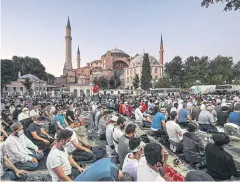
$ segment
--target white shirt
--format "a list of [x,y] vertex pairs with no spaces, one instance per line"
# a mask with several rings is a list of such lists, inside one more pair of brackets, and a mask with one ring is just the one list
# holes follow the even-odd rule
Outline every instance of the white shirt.
[[170,111],[171,114],[173,111],[178,112],[176,108],[174,107],[172,107]]
[[123,133],[119,128],[115,127],[113,133],[113,145],[114,143],[116,153],[118,153],[118,143],[120,138],[123,134]]
[[29,112],[26,114],[22,112],[18,115],[18,121],[22,121],[21,120],[29,118],[30,116],[29,117]]
[[58,177],[52,169],[57,167],[60,166],[62,167],[65,175],[70,175],[72,171],[72,168],[68,159],[69,156],[66,150],[62,151],[60,150],[54,145],[51,150],[49,154],[48,155],[46,163],[47,168],[52,178],[52,180],[53,182],[57,182],[59,179]]
[[33,108],[30,112],[30,117],[37,115],[39,115],[39,111],[37,109],[36,112]]
[[166,122],[166,129],[170,140],[171,140],[178,143],[180,142],[180,136],[179,138],[178,134],[181,130],[181,128],[175,121],[169,120],[171,121]]
[[76,132],[70,127],[69,126],[64,129],[66,129],[72,131],[73,133],[71,137],[71,141],[69,142],[72,142],[68,145],[67,145],[66,149],[68,153],[72,153],[76,148],[75,147],[72,143],[73,141],[77,141],[75,142],[79,143],[78,140]]
[[203,112],[205,109],[205,105],[203,104],[201,104],[200,108]]
[[92,107],[92,113],[94,113],[97,107],[97,105],[93,104]]
[[160,174],[161,173],[159,173],[152,169],[147,165],[147,162],[145,157],[142,157],[139,162],[137,172],[137,181],[160,181],[165,182],[165,181]]
[[130,156],[134,154],[131,153],[128,153],[125,158],[124,161],[122,169],[123,172],[127,172],[128,173],[132,176],[133,176],[133,177],[136,182],[137,178],[137,170],[139,161],[136,159],[131,159]]
[[107,125],[106,130],[106,139],[109,146],[115,145],[113,143],[113,131],[114,125],[111,123]]
[[138,122],[142,123],[143,118],[143,114],[138,107],[137,109],[136,107],[135,114],[135,121]]
[[20,137],[15,136],[11,135],[7,138],[5,142],[4,149],[9,158],[9,160],[13,163],[19,162],[23,162],[32,161],[32,157],[29,155],[33,153],[27,148],[29,148],[35,150],[35,151],[38,150],[38,147],[32,143],[32,141],[27,138],[23,133]]

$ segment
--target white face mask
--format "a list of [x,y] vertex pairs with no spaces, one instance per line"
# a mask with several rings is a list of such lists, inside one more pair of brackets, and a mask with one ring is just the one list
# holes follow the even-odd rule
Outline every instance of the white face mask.
[[17,135],[20,136],[24,134],[24,132],[25,131],[21,130],[17,132]]

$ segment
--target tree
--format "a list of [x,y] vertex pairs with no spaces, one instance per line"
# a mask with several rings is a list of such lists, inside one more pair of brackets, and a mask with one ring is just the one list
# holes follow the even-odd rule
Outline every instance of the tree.
[[173,60],[165,64],[165,72],[171,81],[171,84],[175,87],[182,87],[184,83],[184,79],[185,71],[184,66],[182,60],[183,59],[179,56],[175,56]]
[[225,11],[233,11],[231,10],[238,11],[236,10],[240,9],[240,0],[203,0],[201,4],[203,6],[201,7],[206,7],[208,8],[210,4],[212,4],[220,2],[225,4],[224,12]]
[[171,82],[167,76],[165,76],[159,79],[158,80],[155,85],[156,88],[168,88],[172,87]]
[[225,81],[228,83],[230,83],[234,77],[233,72],[233,62],[232,57],[227,57],[218,55],[217,57],[210,61],[208,71],[208,75],[210,82],[208,83],[213,84],[220,84],[224,82]]
[[105,89],[108,87],[108,83],[107,79],[103,76],[102,76],[98,79],[98,83],[100,86],[100,88]]
[[139,86],[140,81],[139,76],[138,74],[135,74],[135,76],[133,80],[133,85],[134,89],[137,89]]
[[94,77],[93,81],[94,85],[98,84],[98,78],[96,77]]
[[141,80],[141,88],[144,90],[149,90],[151,87],[151,83],[152,79],[151,70],[150,64],[149,57],[147,53],[145,53],[143,57],[142,71]]
[[116,89],[119,85],[120,87],[121,82],[120,77],[120,72],[119,72],[116,70],[114,70],[112,75],[108,81],[108,82],[110,89]]
[[32,87],[31,89],[32,85],[32,82],[28,79],[30,78],[26,78],[24,82],[21,83],[25,86],[25,87],[29,94],[30,96],[32,93]]
[[234,65],[233,69],[233,73],[234,79],[233,77],[234,83],[238,83],[239,85],[240,81],[240,61],[239,61]]
[[13,62],[11,60],[3,59],[5,60],[1,60],[1,90],[7,85],[5,84],[9,84],[12,80],[13,81],[15,77],[14,76]]

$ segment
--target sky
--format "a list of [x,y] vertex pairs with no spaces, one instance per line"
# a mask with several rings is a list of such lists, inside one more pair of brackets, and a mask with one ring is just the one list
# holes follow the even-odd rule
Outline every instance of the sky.
[[164,52],[164,62],[168,62],[178,55],[184,60],[190,56],[207,56],[213,58],[220,54],[220,55],[233,57],[234,62],[240,61],[240,38],[239,34],[240,30],[240,12],[223,12],[224,5],[220,3],[212,5],[208,8],[201,7],[201,0],[114,0],[6,0],[1,0],[1,59],[11,59],[13,55],[20,56],[27,56],[39,58],[42,63],[46,68],[46,71],[56,76],[61,76],[65,60],[65,30],[67,22],[67,18],[69,15],[72,31],[72,59],[73,67],[76,68],[77,46],[79,46],[81,54],[81,66],[85,66],[86,63],[94,60],[98,60],[109,50],[115,48],[121,49],[131,56],[145,52],[159,59],[159,48],[161,33],[163,34]]

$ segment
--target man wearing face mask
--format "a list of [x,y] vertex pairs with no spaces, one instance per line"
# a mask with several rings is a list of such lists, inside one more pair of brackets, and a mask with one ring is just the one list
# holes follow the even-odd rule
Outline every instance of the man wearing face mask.
[[113,141],[115,148],[116,153],[118,154],[118,148],[119,140],[123,134],[123,130],[125,127],[125,118],[121,117],[118,117],[117,123],[113,130]]
[[27,130],[27,134],[31,141],[41,149],[45,149],[49,147],[50,145],[54,140],[42,127],[46,121],[46,118],[44,116],[38,117],[38,115],[37,114],[35,119],[33,116],[33,123],[31,123]]
[[144,148],[144,154],[145,156],[141,158],[138,165],[137,174],[137,181],[165,181],[163,177],[162,177],[163,175],[164,177],[167,164],[168,154],[167,150],[162,147],[162,146],[156,143],[148,143]]
[[134,138],[136,137],[131,137],[129,141],[129,150],[132,152],[127,154],[124,160],[122,168],[122,171],[125,172],[129,173],[133,177],[136,182],[137,179],[137,170],[139,161],[142,156],[143,154],[144,156],[144,148],[145,144],[142,142],[140,137]]
[[137,126],[134,124],[131,123],[127,125],[125,129],[125,134],[123,135],[122,136],[119,140],[118,149],[118,153],[119,157],[120,167],[122,167],[124,160],[127,154],[130,152],[129,147],[129,139],[136,136],[136,132]]
[[11,162],[19,169],[28,170],[32,170],[37,168],[38,164],[38,160],[42,159],[44,156],[43,152],[35,145],[24,135],[23,128],[22,124],[19,122],[15,122],[17,123],[12,124],[10,128],[11,128],[12,132],[10,136],[6,139],[5,144],[5,150]]
[[76,163],[72,157],[68,155],[67,150],[65,149],[71,140],[71,139],[73,132],[69,130],[62,130],[58,135],[56,144],[53,146],[47,158],[46,164],[49,172],[52,178],[52,182],[63,181],[72,181],[79,173],[83,172],[83,168],[82,168]]

